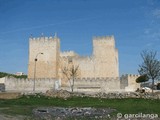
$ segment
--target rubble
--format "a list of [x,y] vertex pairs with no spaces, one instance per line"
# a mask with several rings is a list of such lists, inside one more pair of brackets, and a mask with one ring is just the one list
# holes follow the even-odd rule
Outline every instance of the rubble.
[[103,92],[92,94],[78,93],[66,91],[67,90],[61,90],[57,91],[51,90],[49,91],[47,91],[45,95],[45,96],[54,97],[62,98],[67,99],[67,98],[75,96],[80,97],[95,97],[99,98],[114,99],[132,98],[137,98],[152,99],[160,99],[160,92],[154,92],[153,94],[150,92],[146,92],[142,93],[138,92],[118,92],[102,93]]
[[60,91],[56,90],[58,91],[51,90],[50,90],[46,91],[46,92],[45,96],[52,97],[64,98],[65,99],[71,97],[71,93],[69,91],[63,90],[58,90]]
[[38,108],[33,110],[33,114],[34,116],[37,120],[41,119],[46,120],[53,119],[57,120],[74,119],[81,119],[85,118],[90,119],[105,119],[110,118],[110,115],[109,114],[114,111],[116,111],[115,109],[105,108],[96,108],[98,109],[89,107],[81,108],[76,107],[70,108],[54,107],[52,108]]

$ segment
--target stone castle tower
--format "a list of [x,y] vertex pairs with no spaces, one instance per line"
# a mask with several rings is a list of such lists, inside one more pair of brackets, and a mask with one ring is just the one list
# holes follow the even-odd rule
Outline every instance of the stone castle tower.
[[[78,65],[79,67],[79,73],[78,77],[81,78],[102,78],[111,77],[116,78],[114,77],[119,77],[119,72],[118,55],[118,51],[115,47],[115,41],[113,36],[99,37],[94,37],[93,40],[93,52],[91,56],[82,57],[73,51],[69,51],[61,52],[60,49],[60,40],[59,38],[55,36],[56,37],[49,37],[51,38],[46,37],[34,38],[30,38],[29,49],[29,57],[28,74],[28,78],[34,78],[35,71],[35,67],[36,69],[36,78],[61,78],[63,81],[63,77],[62,73],[61,68],[64,63],[66,64],[70,61],[71,61],[73,65]],[[35,61],[36,55],[38,60],[36,61],[36,68],[35,66]],[[39,54],[39,53],[43,53],[44,54]]]
[[[29,56],[28,73],[28,78],[34,78],[34,77],[34,73],[36,75],[35,77],[38,78],[57,78],[58,73],[57,69],[59,64],[58,64],[60,52],[60,42],[59,38],[55,37],[43,37],[43,36],[39,38],[30,38],[29,43]],[[35,64],[35,59],[37,59],[36,63],[36,67]],[[42,53],[44,54],[39,54]],[[36,71],[36,74],[35,73]]]
[[119,72],[118,67],[119,69],[118,56],[118,51],[115,47],[115,43],[114,36],[108,36],[104,37],[94,37],[93,40],[93,56],[95,60],[95,63],[96,73],[100,75],[97,75],[99,77],[117,77],[119,76]]

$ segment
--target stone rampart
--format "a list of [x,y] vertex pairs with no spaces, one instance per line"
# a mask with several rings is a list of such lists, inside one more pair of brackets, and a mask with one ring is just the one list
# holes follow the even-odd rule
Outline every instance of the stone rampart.
[[0,79],[0,83],[4,83],[5,81],[5,77],[1,78]]
[[[34,78],[34,75],[36,71],[36,78],[57,78],[58,76],[58,66],[60,47],[60,42],[59,38],[55,37],[45,37],[43,36],[39,38],[30,38],[29,47],[29,56],[28,73],[28,78]],[[36,63],[35,61],[36,59]]]
[[[126,75],[119,78],[106,77],[88,78],[79,78],[75,79],[74,84],[74,92],[90,93],[94,93],[103,92],[103,93],[125,91],[134,91],[141,86],[139,85],[141,84],[136,83],[135,80],[138,76],[139,75]],[[5,83],[5,91],[20,92],[31,92],[33,91],[34,83],[34,79],[22,79],[10,78],[6,77],[5,80],[4,85]],[[70,82],[68,81],[65,86],[61,86],[61,80],[56,79],[52,78],[49,79],[43,78],[39,79],[36,79],[35,82],[35,91],[38,92],[45,92],[48,90],[55,90],[62,89],[66,90],[71,91],[70,84]],[[72,79],[71,82],[73,82]]]
[[[76,80],[75,78],[74,85],[74,91],[77,92],[92,93],[103,92],[105,93],[113,91],[119,91],[120,89],[120,82],[119,78],[84,78],[80,79],[82,78],[77,78]],[[68,81],[68,86],[70,86],[69,82]]]
[[38,38],[34,37],[32,37],[34,38],[30,37],[30,41],[35,42],[44,41],[48,42],[46,41],[55,41],[55,37],[49,36],[51,37],[46,37],[42,36],[40,37],[36,37]]
[[[22,79],[10,78],[6,77],[5,80],[5,91],[10,91],[14,92],[12,91],[21,92],[31,92],[33,91],[34,83],[34,79]],[[58,89],[59,80],[55,79],[44,79],[40,78],[42,79],[36,79],[35,82],[35,91],[38,92],[46,92],[47,90],[54,89]]]
[[136,80],[139,76],[140,75],[129,74],[125,74],[127,75],[122,75],[120,79],[120,87],[121,89],[125,89],[125,91],[134,91],[138,88],[140,88],[140,84],[135,82],[137,81]]
[[[54,37],[46,37],[42,35],[42,36],[37,38],[31,37],[29,43],[29,55],[28,74],[28,78],[34,78],[35,68],[36,70],[36,78],[58,78],[63,80],[63,75],[61,75],[61,66],[62,68],[61,64],[66,63],[70,64],[72,62],[73,65],[78,65],[79,67],[79,77],[83,78],[84,77],[119,77],[119,73],[118,50],[116,49],[114,36],[110,36],[94,37],[93,40],[93,51],[92,55],[84,57],[79,55],[73,51],[67,51],[61,52],[60,45],[60,40],[56,35],[56,33]],[[39,53],[43,53],[43,55],[39,55]],[[35,58],[37,58],[37,62],[35,62]]]
[[65,52],[60,52],[60,56],[63,57],[74,56],[78,56],[78,54],[73,51],[63,51]]

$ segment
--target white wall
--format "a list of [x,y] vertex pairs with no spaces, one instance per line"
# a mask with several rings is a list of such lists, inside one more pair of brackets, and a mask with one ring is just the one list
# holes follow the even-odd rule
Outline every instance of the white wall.
[[[136,76],[130,76],[128,77],[124,77],[127,79],[125,79],[124,78],[120,80],[119,78],[88,78],[76,79],[74,83],[75,83],[74,87],[74,91],[77,92],[85,92],[83,93],[91,92],[89,93],[101,92],[105,93],[109,92],[113,92],[128,91],[135,91],[136,87],[137,89],[137,83],[136,85],[133,81],[135,81],[135,77],[138,77]],[[5,90],[8,91],[29,92],[33,92],[34,80],[32,79],[22,79],[10,78],[6,77],[5,80]],[[38,92],[45,92],[48,90],[55,90],[62,89],[71,91],[70,86],[69,82],[68,82],[66,87],[61,87],[61,80],[53,79],[47,79],[43,78],[45,79],[36,79],[35,82],[35,91]],[[129,83],[131,84],[128,84],[122,85],[120,84],[125,84],[122,82],[120,83],[123,79]],[[120,88],[120,85],[122,86],[124,87],[122,88]],[[129,82],[129,81],[132,81],[132,84]]]
[[[33,90],[34,84],[34,80],[32,79],[22,79],[10,78],[6,77],[5,80],[5,89],[6,91],[10,91],[14,92],[12,91],[25,92],[32,92]],[[55,81],[60,81],[56,79],[36,79],[35,82],[35,91],[38,92],[46,92],[46,91],[51,89],[55,89],[55,83],[58,83]]]
[[[76,79],[74,83],[74,91],[77,92],[91,93],[104,92],[104,93],[111,92],[119,91],[120,89],[120,82],[119,78],[83,78],[81,79]],[[68,88],[64,88],[62,89],[71,90]],[[69,82],[68,81],[68,86],[70,86]]]
[[1,78],[0,79],[0,83],[5,83],[5,77]]

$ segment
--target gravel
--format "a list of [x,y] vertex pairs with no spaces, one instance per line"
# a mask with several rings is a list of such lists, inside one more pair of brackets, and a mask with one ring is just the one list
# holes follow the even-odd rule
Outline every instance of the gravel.
[[110,115],[108,115],[114,111],[116,111],[115,109],[105,108],[97,108],[97,109],[89,107],[81,108],[76,107],[70,108],[54,107],[52,108],[38,108],[33,110],[33,114],[35,119],[40,120],[38,119],[48,120],[52,119],[59,120],[78,119],[105,119],[110,118]]

